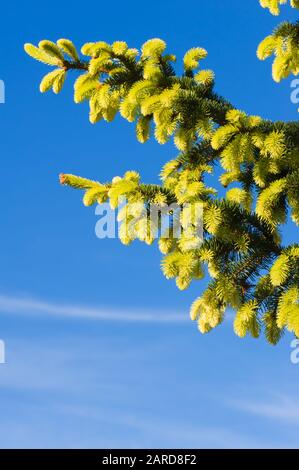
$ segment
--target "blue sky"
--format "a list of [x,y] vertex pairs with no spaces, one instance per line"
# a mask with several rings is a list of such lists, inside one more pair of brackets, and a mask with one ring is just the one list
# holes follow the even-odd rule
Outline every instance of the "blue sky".
[[[1,209],[0,336],[6,343],[6,364],[0,364],[0,447],[99,447],[298,447],[299,408],[297,399],[299,366],[290,362],[290,335],[276,347],[269,346],[264,340],[239,339],[233,335],[231,319],[208,335],[202,336],[189,320],[189,306],[205,285],[195,282],[188,291],[179,292],[172,281],[166,281],[159,268],[160,255],[156,246],[150,247],[137,243],[125,248],[116,240],[98,240],[93,232],[97,219],[93,210],[82,207],[79,193],[59,186],[57,176],[61,172],[70,172],[105,181],[129,169],[140,171],[144,182],[155,182],[162,164],[177,154],[173,144],[159,146],[154,140],[142,146],[136,140],[133,126],[118,117],[113,124],[89,125],[86,106],[72,103],[72,82],[71,78],[60,96],[41,95],[38,90],[39,81],[47,69],[24,55],[22,44],[46,39],[70,38],[78,45],[93,40],[126,40],[131,47],[138,47],[149,38],[160,37],[166,40],[169,50],[180,58],[192,46],[203,46],[210,52],[205,64],[216,72],[216,89],[242,110],[274,120],[298,119],[296,106],[290,102],[290,79],[279,85],[271,81],[270,62],[260,63],[255,56],[256,45],[282,18],[296,19],[295,13],[285,6],[279,20],[259,7],[258,0],[168,1],[103,3],[90,0],[86,9],[73,2],[52,0],[46,7],[35,1],[5,3],[2,7],[0,79],[6,84],[6,103],[0,106],[1,137],[0,142],[2,185]],[[298,239],[298,232],[290,225],[285,235],[288,240]]]

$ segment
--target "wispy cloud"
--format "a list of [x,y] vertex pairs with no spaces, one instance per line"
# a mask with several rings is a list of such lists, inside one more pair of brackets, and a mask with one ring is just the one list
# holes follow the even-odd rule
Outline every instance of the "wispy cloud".
[[264,417],[281,421],[290,424],[294,424],[298,425],[299,417],[299,408],[298,401],[291,397],[286,395],[278,394],[273,395],[275,396],[269,397],[266,401],[252,399],[246,400],[236,400],[230,403],[234,407],[238,409],[246,412]]
[[[58,334],[55,322],[51,331],[39,327],[32,334],[27,327],[23,332],[20,320],[17,334],[7,338],[7,363],[0,368],[0,386],[2,391],[0,403],[0,448],[47,448],[158,448],[221,448],[296,447],[296,434],[281,426],[268,426],[262,422],[260,432],[253,431],[248,424],[248,416],[239,424],[240,410],[265,416],[263,410],[252,409],[256,397],[249,397],[248,402],[234,404],[235,410],[226,410],[225,395],[215,403],[211,391],[215,389],[213,379],[201,365],[207,361],[209,351],[202,355],[203,348],[196,347],[197,356],[196,373],[186,373],[186,363],[195,354],[190,354],[194,349],[178,348],[177,339],[167,335],[156,339],[154,334],[146,341],[149,328],[139,328],[147,334],[126,337],[119,334],[114,337],[100,324],[94,337],[82,328],[69,329],[64,323]],[[23,315],[27,323],[26,313],[52,315],[53,304],[28,298],[0,296],[0,311]],[[204,391],[204,382],[209,388],[208,396]],[[62,315],[55,303],[55,314]],[[80,307],[83,311],[86,318],[86,308]],[[186,356],[180,357],[184,349]],[[63,310],[71,307],[62,305]]]
[[[112,424],[129,431],[134,430],[138,432],[134,439],[133,447],[143,447],[146,442],[146,447],[171,448],[247,448],[269,447],[269,443],[265,440],[261,443],[258,439],[253,436],[244,435],[226,426],[210,426],[204,422],[192,423],[171,418],[166,421],[153,412],[150,416],[141,413],[116,413],[112,410],[107,413],[95,408],[89,407],[71,407],[66,405],[58,411],[63,415],[69,415],[75,418],[87,419],[90,423],[101,422],[104,427]],[[130,447],[130,442],[126,440],[125,435],[120,445],[121,448]],[[115,448],[115,443],[111,442],[110,446]]]
[[[63,340],[36,338],[33,344],[30,340],[10,338],[11,347],[9,360],[0,372],[0,384],[2,392],[0,403],[0,448],[156,448],[249,447],[270,446],[266,441],[261,442],[257,438],[223,422],[213,423],[200,412],[200,407],[212,406],[209,401],[205,402],[198,389],[199,404],[190,416],[174,411],[172,400],[168,398],[161,408],[159,401],[166,400],[162,390],[169,390],[178,394],[176,401],[178,408],[183,407],[186,400],[178,382],[175,390],[170,386],[169,363],[165,362],[161,373],[156,369],[160,353],[152,344],[145,344],[137,339],[136,343],[120,341],[92,339],[83,335],[74,339],[67,332]],[[159,383],[161,394],[155,395],[155,386]],[[188,383],[194,387],[197,382]]]
[[180,323],[188,321],[188,315],[184,312],[174,314],[163,311],[153,310],[133,310],[118,308],[95,307],[82,305],[70,305],[62,303],[54,303],[37,299],[32,297],[25,297],[11,296],[0,294],[0,312],[5,313],[35,315],[45,314],[54,316],[91,319],[103,321],[141,322],[160,323]]

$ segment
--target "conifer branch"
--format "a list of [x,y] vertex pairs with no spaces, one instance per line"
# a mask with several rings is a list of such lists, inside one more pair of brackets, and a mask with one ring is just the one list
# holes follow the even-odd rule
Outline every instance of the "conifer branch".
[[[157,141],[162,145],[172,138],[179,152],[178,156],[163,166],[160,185],[142,184],[138,173],[130,171],[105,183],[65,174],[60,175],[60,183],[84,191],[83,203],[87,206],[108,201],[113,209],[119,208],[121,220],[132,221],[132,214],[127,209],[129,203],[138,204],[133,215],[136,219],[130,232],[125,229],[120,232],[120,240],[126,245],[137,239],[151,245],[157,236],[160,251],[163,255],[161,267],[166,278],[174,278],[179,289],[186,289],[192,281],[203,279],[205,264],[211,278],[207,288],[191,307],[191,318],[197,321],[200,332],[206,333],[222,322],[226,308],[231,307],[237,311],[233,329],[241,338],[248,334],[256,338],[264,327],[266,339],[275,345],[286,328],[299,337],[299,245],[283,246],[278,230],[286,223],[289,212],[294,223],[299,226],[299,122],[273,122],[238,110],[214,90],[214,72],[201,67],[207,53],[204,48],[191,48],[185,55],[183,61],[184,71],[181,76],[176,75],[173,63],[176,57],[165,53],[166,43],[160,39],[152,39],[143,44],[140,52],[121,41],[108,44],[102,41],[84,44],[80,52],[89,59],[81,59],[73,43],[65,38],[56,42],[42,41],[36,47],[30,44],[25,45],[26,52],[34,58],[56,68],[44,77],[40,86],[42,93],[51,89],[56,93],[60,92],[68,71],[75,70],[80,73],[74,84],[74,97],[76,104],[88,100],[90,109],[90,122],[95,123],[101,120],[112,121],[118,112],[125,119],[136,124],[136,135],[139,142],[145,143],[153,133]],[[299,72],[299,24],[283,23],[261,43],[258,49],[258,57],[263,60],[274,54],[273,77],[276,81]],[[162,208],[175,203],[182,211],[175,222],[182,231],[179,240],[172,234],[165,235],[148,217],[149,206],[155,204]],[[215,188],[206,185],[207,174],[212,173],[216,164],[223,170],[219,180],[223,188],[230,186],[224,197],[219,197]],[[204,240],[199,240],[196,223],[190,224],[190,205],[202,203]],[[277,15],[284,0],[260,0],[261,5]],[[292,8],[299,8],[298,0],[289,0]],[[127,203],[122,210],[119,206],[119,202],[125,196]],[[143,205],[146,209],[145,213],[139,208]]]

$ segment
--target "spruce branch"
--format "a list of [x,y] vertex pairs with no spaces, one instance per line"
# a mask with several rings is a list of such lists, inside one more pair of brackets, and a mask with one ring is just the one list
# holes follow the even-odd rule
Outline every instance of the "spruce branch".
[[[125,223],[119,237],[124,244],[139,240],[151,245],[157,237],[162,256],[161,268],[167,278],[175,279],[177,287],[182,290],[205,276],[205,264],[211,279],[202,295],[195,300],[191,308],[191,318],[196,321],[201,332],[206,333],[222,322],[227,308],[233,308],[236,312],[234,328],[237,335],[258,337],[263,329],[270,344],[277,344],[286,328],[299,337],[299,249],[297,244],[283,246],[279,230],[286,222],[289,211],[295,224],[299,226],[299,123],[264,120],[258,116],[250,116],[239,110],[215,91],[214,72],[201,67],[207,54],[204,48],[193,48],[186,52],[183,62],[184,72],[180,76],[175,73],[175,56],[165,53],[166,45],[162,39],[152,39],[143,44],[140,52],[120,40],[111,44],[101,41],[84,44],[81,49],[82,59],[73,43],[65,38],[56,43],[46,40],[36,46],[25,44],[25,51],[34,58],[56,68],[43,78],[40,87],[42,93],[51,89],[56,93],[61,91],[67,72],[72,70],[79,72],[74,87],[74,97],[76,104],[88,100],[90,109],[90,122],[95,123],[103,119],[110,123],[118,113],[125,119],[136,124],[136,138],[143,144],[154,134],[156,140],[162,145],[172,138],[179,152],[178,156],[164,165],[161,172],[161,184],[143,184],[138,173],[131,171],[104,183],[68,174],[60,174],[60,183],[84,191],[83,203],[87,206],[109,202],[111,207],[119,210],[118,217],[122,221],[133,223],[128,231]],[[263,60],[274,54],[273,77],[276,81],[299,72],[299,23],[293,24],[287,22],[280,25],[258,47],[258,57]],[[151,203],[171,213],[172,231],[166,235],[159,224],[148,218]],[[212,174],[216,165],[223,170],[219,180],[221,186],[228,189],[224,197],[219,197],[216,187],[206,186],[207,174]],[[203,209],[203,241],[198,235],[196,222],[190,223],[190,208],[199,203]],[[260,0],[261,5],[277,15],[284,0]],[[182,212],[178,215],[166,208],[175,203]],[[290,0],[291,7],[299,8],[298,0]],[[180,239],[173,236],[176,228],[181,230]],[[126,205],[121,209],[119,201],[126,198]]]

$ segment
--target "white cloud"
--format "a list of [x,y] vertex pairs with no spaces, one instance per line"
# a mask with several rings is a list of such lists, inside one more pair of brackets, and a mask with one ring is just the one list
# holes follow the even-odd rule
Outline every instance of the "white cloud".
[[240,410],[253,414],[287,423],[288,424],[294,424],[298,425],[299,419],[299,408],[298,401],[286,395],[280,394],[276,394],[273,396],[268,398],[268,400],[263,401],[253,400],[255,399],[247,400],[236,400],[230,403],[234,407]]
[[[265,441],[262,442],[253,436],[247,435],[243,435],[226,426],[210,426],[204,422],[192,423],[175,419],[170,419],[166,421],[153,412],[149,415],[129,413],[115,413],[111,410],[107,413],[91,407],[73,407],[65,406],[60,411],[62,415],[64,414],[79,418],[87,419],[90,422],[100,422],[104,426],[110,424],[129,430],[133,430],[138,431],[134,438],[133,447],[166,448],[248,448],[269,447],[269,443]],[[120,448],[130,447],[130,443],[124,435]],[[116,443],[111,442],[110,447],[117,447]]]
[[35,315],[43,314],[56,316],[98,320],[103,321],[141,322],[160,323],[180,323],[188,321],[188,315],[184,312],[177,314],[170,313],[163,311],[153,310],[132,310],[117,308],[94,307],[81,305],[70,305],[54,303],[49,302],[30,297],[25,297],[11,296],[0,294],[0,312],[5,313]]

